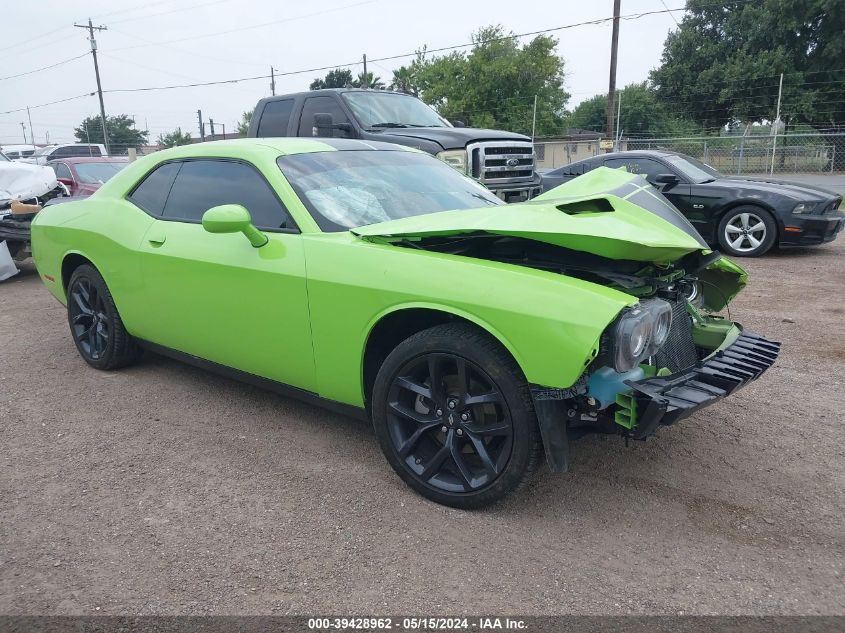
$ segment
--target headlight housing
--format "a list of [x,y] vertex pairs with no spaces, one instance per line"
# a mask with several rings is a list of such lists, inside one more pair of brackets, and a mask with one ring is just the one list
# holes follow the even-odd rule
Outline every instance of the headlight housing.
[[636,367],[644,360],[651,356],[663,346],[668,339],[672,322],[672,310],[669,303],[660,299],[650,299],[641,302],[623,314],[617,321],[614,334],[613,360],[616,371],[625,373]]
[[800,203],[793,208],[792,213],[797,215],[806,214],[811,214],[815,210],[816,204],[814,203],[807,202],[803,203]]
[[466,150],[448,150],[437,153],[436,157],[464,174],[468,174],[468,158]]

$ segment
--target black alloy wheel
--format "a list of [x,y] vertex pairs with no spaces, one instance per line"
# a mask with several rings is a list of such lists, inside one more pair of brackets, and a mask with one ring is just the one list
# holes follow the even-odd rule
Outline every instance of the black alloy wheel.
[[80,277],[69,290],[69,304],[68,308],[72,334],[77,345],[84,357],[93,361],[100,360],[107,350],[111,327],[103,296],[98,291],[91,279]]
[[432,353],[419,356],[406,363],[392,382],[388,398],[388,430],[395,449],[407,468],[423,481],[437,489],[449,492],[470,492],[491,484],[503,470],[510,456],[513,442],[513,424],[503,397],[484,370],[466,359],[452,354]]
[[90,365],[98,369],[109,370],[125,366],[135,361],[140,356],[140,350],[132,337],[126,331],[108,287],[99,272],[92,266],[86,264],[78,267],[74,270],[67,287],[67,302],[68,320],[73,340],[82,358]]
[[513,359],[496,340],[471,325],[458,323],[437,326],[414,335],[399,345],[386,359],[376,379],[372,402],[374,428],[387,459],[403,480],[427,498],[453,507],[476,508],[493,503],[524,483],[537,465],[541,448],[538,429],[524,377]]

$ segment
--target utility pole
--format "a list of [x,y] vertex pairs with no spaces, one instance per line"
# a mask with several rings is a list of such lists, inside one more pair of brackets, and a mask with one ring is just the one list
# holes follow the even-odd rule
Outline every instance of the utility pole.
[[29,106],[27,106],[27,112],[29,124],[30,134],[31,143],[34,147],[35,144],[34,137],[34,129],[32,125],[30,110]]
[[26,127],[24,122],[20,122],[21,128],[22,126],[22,131],[24,140],[24,144],[28,143],[27,142],[26,131]]
[[274,68],[271,64],[270,70],[271,70],[271,93],[274,97],[275,95],[275,83]]
[[536,127],[537,101],[537,96],[535,93],[533,109],[532,126],[532,136],[531,134],[532,141],[532,145],[534,142]]
[[225,140],[226,136],[225,127],[225,123],[223,123],[221,124],[222,128],[222,132],[223,140]]
[[622,131],[621,126],[621,103],[622,99],[620,90],[617,96],[617,104],[616,127],[616,138],[615,151],[619,151],[619,145],[621,141],[621,135]]
[[205,141],[204,124],[203,125],[202,112],[200,108],[197,111],[198,121],[201,141]]
[[365,88],[369,88],[369,81],[367,71],[367,58],[366,54],[363,54],[363,78],[367,85],[363,86]]
[[97,48],[94,31],[102,31],[107,30],[106,26],[93,27],[90,17],[87,25],[74,23],[74,27],[89,29],[89,38],[94,64],[100,109],[101,121],[103,131],[104,143],[107,154],[110,154],[109,142],[101,83],[98,65]]
[[209,119],[211,134],[211,140],[214,140],[215,134],[214,126],[214,122],[212,118]]
[[773,134],[774,132],[773,141],[772,154],[770,170],[770,176],[773,175],[774,166],[776,149],[777,133],[780,121],[780,110],[782,93],[783,73],[781,73],[780,76],[778,98],[777,102],[776,117],[773,127]]
[[620,8],[621,0],[614,0],[611,53],[608,96],[607,101],[607,126],[606,135],[608,139],[614,138],[614,100],[616,89],[617,56],[618,48],[619,25],[621,6]]

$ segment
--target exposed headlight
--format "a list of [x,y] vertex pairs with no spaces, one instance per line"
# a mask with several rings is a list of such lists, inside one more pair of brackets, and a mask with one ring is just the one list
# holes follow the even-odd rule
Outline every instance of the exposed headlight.
[[448,150],[437,153],[436,157],[453,167],[462,173],[468,174],[468,163],[467,152],[464,150]]
[[629,371],[659,350],[668,338],[672,321],[672,308],[667,302],[660,299],[650,299],[641,302],[627,312],[618,320],[615,331],[614,354],[614,367],[619,372]]
[[809,214],[813,212],[815,208],[815,203],[799,203],[792,211],[793,214]]

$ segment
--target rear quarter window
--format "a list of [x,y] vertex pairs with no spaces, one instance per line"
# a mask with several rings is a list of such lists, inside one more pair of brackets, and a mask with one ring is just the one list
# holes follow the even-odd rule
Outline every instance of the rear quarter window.
[[286,100],[269,101],[264,107],[258,127],[257,134],[258,137],[284,137],[288,135],[288,126],[293,109],[294,99],[284,99]]
[[173,162],[161,165],[148,174],[134,189],[130,194],[127,199],[146,212],[159,218],[163,213],[164,206],[175,178],[182,164]]

